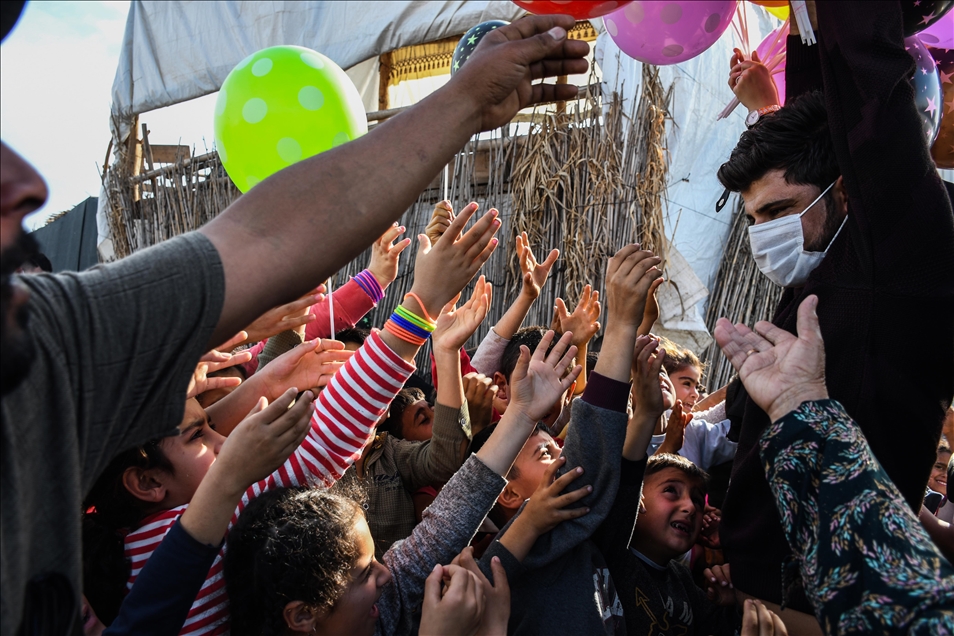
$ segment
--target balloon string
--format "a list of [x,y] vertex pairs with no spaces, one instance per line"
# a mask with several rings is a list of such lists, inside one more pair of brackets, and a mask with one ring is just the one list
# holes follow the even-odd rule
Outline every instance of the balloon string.
[[332,293],[332,278],[330,275],[326,283],[327,289],[327,297],[329,308],[330,332],[330,339],[335,339],[335,331],[334,308]]

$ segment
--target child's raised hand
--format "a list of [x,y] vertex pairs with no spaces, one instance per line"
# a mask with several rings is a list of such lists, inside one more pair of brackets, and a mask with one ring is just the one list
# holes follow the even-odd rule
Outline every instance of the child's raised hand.
[[590,485],[563,494],[568,486],[583,474],[582,466],[569,470],[557,479],[556,474],[566,461],[563,456],[553,461],[545,471],[543,481],[531,496],[515,524],[525,517],[537,536],[550,531],[563,521],[579,518],[588,513],[590,509],[586,507],[566,508],[571,504],[578,502],[593,491]]
[[368,268],[383,290],[396,279],[399,267],[400,255],[411,243],[411,238],[405,238],[397,243],[393,242],[404,232],[406,228],[395,223],[379,238],[372,245],[371,259]]
[[263,314],[246,328],[247,335],[243,342],[255,343],[283,332],[305,326],[316,318],[309,310],[311,306],[324,301],[325,286],[321,285],[296,300],[273,308]]
[[729,563],[721,565],[715,565],[711,568],[707,568],[703,571],[703,575],[706,581],[707,587],[706,593],[709,600],[720,605],[735,605],[737,601],[731,580]]
[[666,280],[660,277],[652,282],[647,297],[642,321],[637,330],[637,335],[649,335],[660,314],[660,311],[656,295],[659,286]]
[[673,407],[670,415],[665,433],[665,439],[656,452],[663,453],[677,454],[684,444],[685,438],[685,428],[692,419],[692,414],[686,409],[684,413],[684,407],[681,400],[677,400]]
[[499,388],[493,383],[493,379],[473,371],[463,376],[462,381],[470,418],[472,434],[476,434],[491,424],[493,415],[493,401]]
[[697,541],[704,546],[713,549],[721,549],[721,544],[719,534],[719,528],[721,520],[721,511],[707,504],[705,507],[701,531]]
[[553,248],[543,263],[537,262],[529,243],[527,232],[523,232],[515,238],[518,261],[522,274],[522,283],[521,294],[533,299],[538,297],[554,264],[559,257],[559,250]]
[[647,297],[654,281],[662,276],[662,272],[655,266],[661,264],[661,259],[648,250],[641,250],[639,244],[629,244],[620,249],[608,262],[606,281],[609,323],[615,325],[625,325],[636,329],[642,323]]
[[780,618],[759,601],[752,599],[746,599],[744,603],[741,636],[788,636],[787,628]]
[[196,367],[188,385],[186,399],[195,397],[207,391],[221,388],[238,386],[241,382],[241,378],[231,377],[208,377],[208,374],[218,370],[246,363],[251,359],[251,352],[242,352],[234,354],[225,353],[247,339],[246,331],[241,331],[225,343],[203,355]]
[[437,325],[432,335],[432,342],[435,353],[442,352],[452,353],[456,355],[479,326],[488,312],[492,299],[492,286],[482,275],[476,283],[472,296],[465,304],[458,308],[452,302],[445,306],[437,320]]
[[353,352],[344,350],[344,343],[329,339],[315,339],[305,342],[276,358],[258,373],[267,377],[264,384],[266,396],[273,399],[292,386],[314,389],[326,386],[336,371],[352,356]]
[[531,357],[529,350],[526,346],[521,346],[520,357],[511,376],[511,392],[507,410],[515,409],[534,423],[546,415],[554,404],[572,384],[580,374],[582,368],[579,364],[566,373],[577,351],[577,347],[569,345],[573,335],[570,331],[565,333],[553,348],[549,355],[545,354],[554,337],[554,331],[547,331]]
[[437,203],[432,213],[432,217],[425,229],[424,233],[431,242],[432,245],[437,243],[437,242],[450,226],[455,217],[451,203],[446,200]]
[[485,601],[483,588],[473,573],[462,567],[455,565],[442,566],[437,564],[425,581],[421,621],[419,632],[422,636],[473,636],[477,634],[484,612]]
[[224,442],[216,460],[218,467],[216,474],[230,481],[232,486],[240,493],[278,469],[301,444],[308,432],[313,411],[314,393],[307,391],[289,408],[299,391],[295,386],[287,390],[270,404],[266,398],[262,397],[246,418],[241,421]]
[[659,348],[659,340],[651,336],[639,336],[636,340],[633,370],[633,386],[632,390],[634,411],[649,419],[659,418],[665,410],[660,382],[660,372],[665,356],[665,352]]
[[506,636],[510,612],[510,589],[506,573],[499,557],[492,557],[490,566],[494,581],[493,585],[483,574],[473,556],[473,548],[468,546],[455,558],[452,564],[459,565],[473,574],[477,579],[484,593],[485,602],[483,614],[477,636]]
[[[496,210],[491,210],[477,221],[472,227],[455,240],[440,240],[434,245],[424,233],[418,236],[420,245],[416,258],[414,280],[410,296],[424,305],[423,310],[428,316],[437,316],[442,308],[462,290],[491,255],[497,244],[494,235],[501,225]],[[477,210],[477,203],[471,203],[459,213],[447,230],[450,236],[457,236]],[[416,306],[419,302],[415,301],[406,307],[421,316]]]
[[601,312],[601,307],[599,301],[599,291],[592,291],[592,286],[588,284],[584,288],[579,301],[572,314],[568,313],[566,305],[562,298],[557,298],[555,302],[555,317],[560,333],[573,332],[574,336],[572,344],[579,346],[588,342],[600,329],[599,317]]

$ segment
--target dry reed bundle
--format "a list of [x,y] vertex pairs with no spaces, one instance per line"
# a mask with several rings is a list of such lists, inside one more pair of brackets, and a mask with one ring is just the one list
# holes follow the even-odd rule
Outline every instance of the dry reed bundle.
[[[747,234],[748,223],[739,203],[734,211],[730,234],[725,247],[715,283],[711,291],[706,318],[707,329],[712,332],[719,317],[726,317],[734,323],[741,322],[751,327],[757,321],[771,319],[784,289],[771,281],[759,271],[752,256]],[[704,382],[711,391],[725,385],[734,373],[732,366],[714,340],[701,359],[709,364]]]

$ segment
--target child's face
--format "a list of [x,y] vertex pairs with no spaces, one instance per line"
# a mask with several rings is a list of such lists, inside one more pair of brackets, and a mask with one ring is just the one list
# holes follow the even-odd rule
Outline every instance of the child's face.
[[678,468],[668,467],[647,477],[643,486],[643,504],[646,508],[639,513],[631,545],[659,565],[664,565],[670,560],[688,551],[697,540],[701,528],[705,497],[700,483]]
[[928,483],[928,486],[933,490],[947,496],[947,466],[952,453],[940,451],[937,454],[937,460],[932,468]]
[[406,407],[401,416],[401,431],[405,440],[412,441],[426,441],[432,438],[434,410],[426,400],[420,400]]
[[174,474],[165,476],[163,484],[166,488],[166,498],[163,505],[175,507],[189,502],[217,456],[225,439],[212,428],[205,411],[193,397],[187,401],[183,420],[179,426],[179,435],[162,439],[160,446],[174,468]]
[[341,634],[350,634],[356,636],[373,636],[379,615],[379,611],[376,604],[382,593],[383,587],[391,582],[391,574],[387,567],[375,560],[373,539],[364,516],[359,514],[356,518],[354,529],[358,554],[350,573],[350,579],[344,591],[328,614],[322,618],[318,633]]
[[691,365],[687,365],[676,370],[669,376],[674,386],[676,399],[681,400],[685,406],[692,408],[700,398],[698,388],[701,377],[700,371],[695,367]]
[[518,477],[510,482],[512,489],[519,493],[522,499],[528,498],[543,482],[545,471],[554,461],[560,457],[561,449],[549,434],[541,430],[537,430],[530,437],[521,450],[514,463],[518,473]]

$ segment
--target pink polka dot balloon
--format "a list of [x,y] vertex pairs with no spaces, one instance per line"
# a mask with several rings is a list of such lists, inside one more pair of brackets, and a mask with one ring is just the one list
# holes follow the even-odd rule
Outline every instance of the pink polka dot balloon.
[[682,62],[697,56],[714,44],[729,26],[739,0],[635,0],[624,7],[604,17],[605,28],[620,49],[634,59],[654,65],[667,65]]

